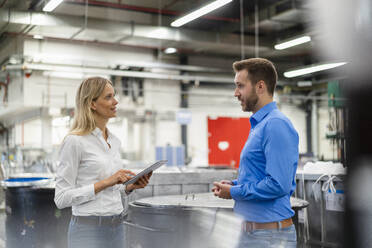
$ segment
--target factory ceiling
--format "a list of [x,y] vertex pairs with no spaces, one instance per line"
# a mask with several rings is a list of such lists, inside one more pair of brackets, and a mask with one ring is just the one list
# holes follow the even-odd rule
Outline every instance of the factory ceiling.
[[[189,55],[198,54],[235,59],[257,56],[269,58],[277,63],[280,71],[307,64],[313,63],[311,55],[313,42],[308,43],[284,50],[275,50],[274,45],[279,41],[305,34],[312,33],[307,27],[306,9],[300,1],[292,0],[275,1],[277,0],[243,1],[235,0],[223,7],[214,11],[179,28],[171,27],[170,22],[211,1],[200,0],[65,0],[52,12],[42,12],[45,0],[1,0],[0,5],[0,34],[2,38],[9,36],[20,35],[31,37],[38,34],[46,39],[58,39],[72,41],[92,42],[117,45],[141,47],[161,51],[171,46],[178,49],[178,54]],[[242,13],[244,17],[242,23],[240,19]]]

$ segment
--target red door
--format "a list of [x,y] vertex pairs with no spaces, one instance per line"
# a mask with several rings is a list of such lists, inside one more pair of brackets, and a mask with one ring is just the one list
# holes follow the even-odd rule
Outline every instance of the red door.
[[208,117],[208,146],[209,150],[208,159],[210,166],[229,166],[237,168],[239,167],[240,153],[248,137],[251,126],[250,125],[249,118],[238,118],[224,117],[212,118]]

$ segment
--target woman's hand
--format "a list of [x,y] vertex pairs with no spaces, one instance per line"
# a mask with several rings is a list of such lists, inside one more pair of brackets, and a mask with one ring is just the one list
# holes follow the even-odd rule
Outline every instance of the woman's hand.
[[140,178],[135,183],[127,185],[126,190],[127,193],[134,191],[132,190],[143,188],[147,186],[149,182],[149,180],[152,174],[152,172],[148,173],[150,174],[145,175]]
[[129,180],[134,176],[135,176],[135,173],[131,172],[133,171],[121,169],[111,176],[104,180],[107,180],[108,187],[113,186],[117,184],[121,184]]
[[99,192],[106,188],[113,186],[117,184],[121,184],[129,180],[136,174],[129,170],[127,170],[121,169],[111,176],[94,184],[95,193],[97,194]]

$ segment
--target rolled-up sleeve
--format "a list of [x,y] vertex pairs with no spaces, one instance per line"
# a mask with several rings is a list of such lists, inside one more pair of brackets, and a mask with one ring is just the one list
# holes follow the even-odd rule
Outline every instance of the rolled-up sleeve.
[[84,185],[86,186],[77,187],[76,183],[76,179],[78,174],[78,170],[81,159],[81,151],[80,147],[79,142],[76,136],[71,135],[66,137],[61,147],[59,155],[59,165],[57,166],[55,194],[54,200],[57,207],[61,209],[63,208],[70,207],[74,205],[78,205],[95,199],[94,184]]
[[278,198],[290,193],[292,189],[296,166],[298,158],[298,134],[292,130],[284,120],[278,119],[272,119],[266,126],[263,139],[263,150],[266,160],[265,177],[258,181],[254,182],[248,182],[231,187],[230,192],[233,199],[238,200],[251,200],[255,199],[260,200],[268,200]]

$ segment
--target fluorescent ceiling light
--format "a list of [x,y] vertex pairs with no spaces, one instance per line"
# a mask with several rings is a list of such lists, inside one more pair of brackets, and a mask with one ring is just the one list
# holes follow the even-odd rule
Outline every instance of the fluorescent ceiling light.
[[346,62],[340,62],[338,63],[331,63],[316,65],[312,65],[312,66],[300,69],[288,71],[284,73],[284,76],[288,78],[296,77],[299,76],[309,74],[316,72],[325,70],[330,69],[341,66],[346,64]]
[[41,35],[36,34],[32,37],[35,39],[43,39],[43,36]]
[[51,0],[44,6],[43,11],[50,12],[54,10],[63,0]]
[[170,48],[166,48],[164,51],[164,53],[168,54],[172,54],[177,52],[177,49],[172,47],[168,47]]
[[171,23],[171,26],[174,27],[179,27],[210,12],[223,6],[230,2],[232,2],[232,0],[218,0],[209,4],[178,19]]
[[298,45],[311,41],[311,37],[309,36],[304,36],[294,39],[276,45],[273,47],[277,50],[281,50]]

